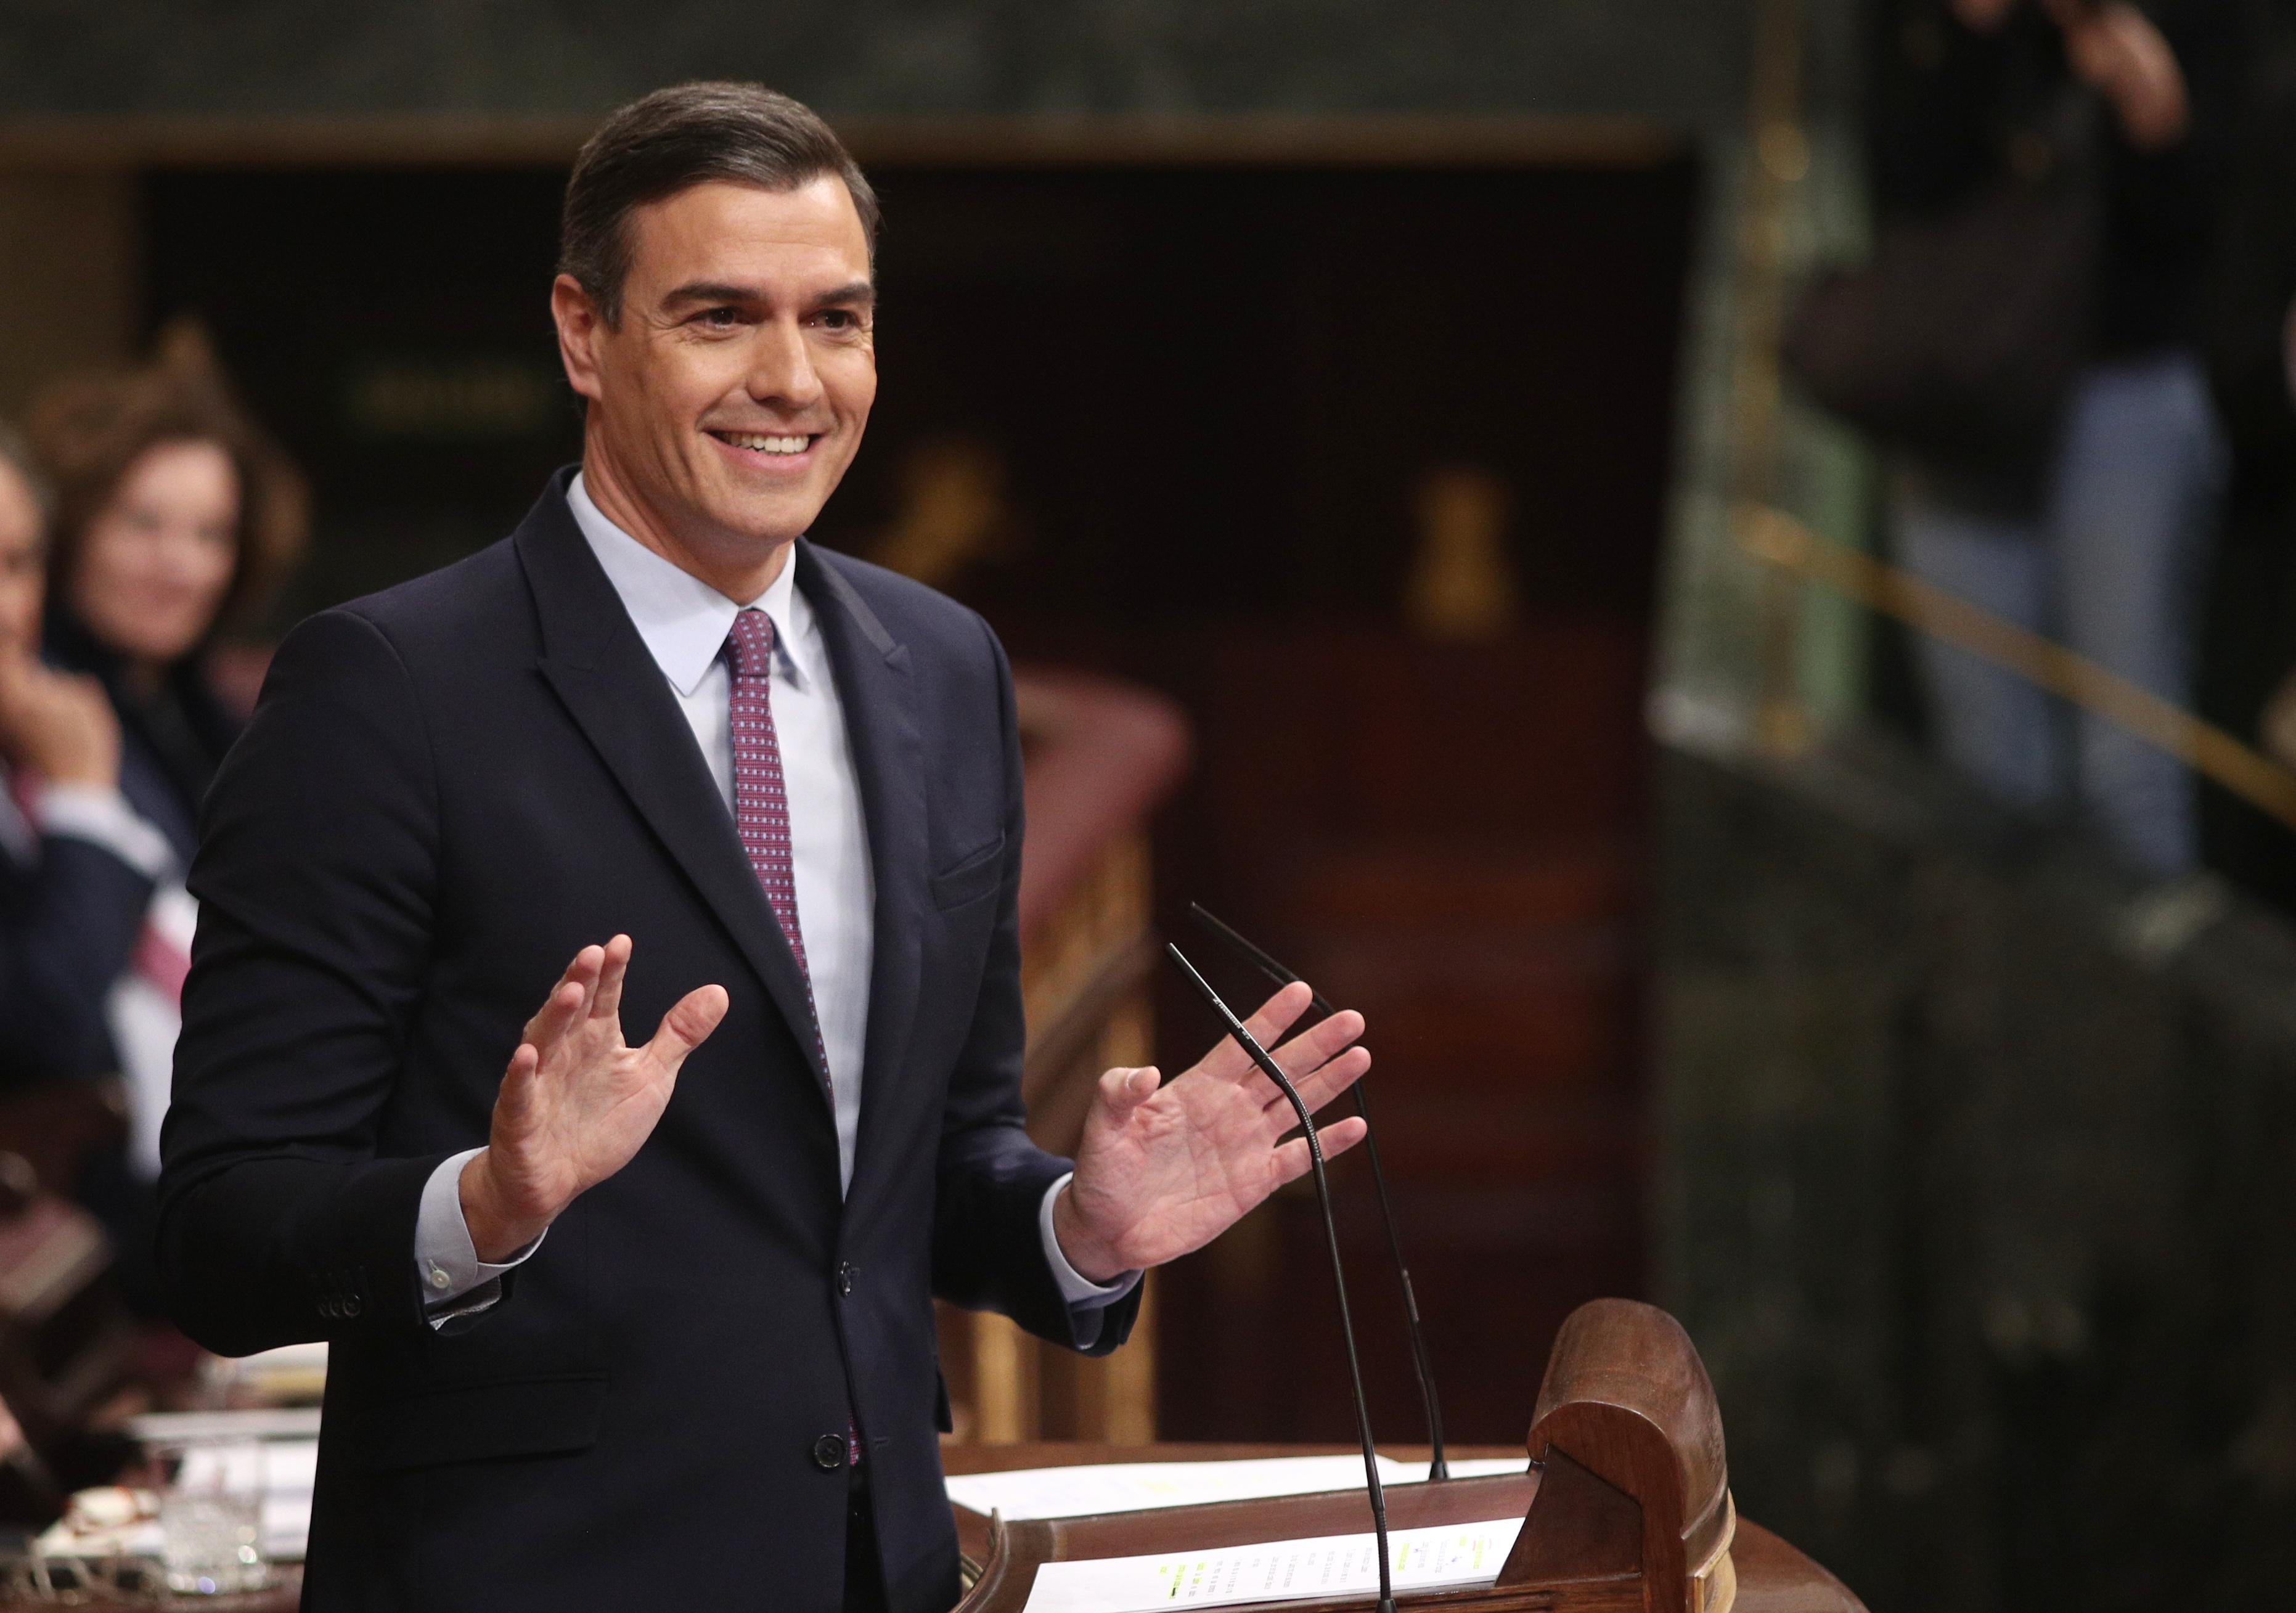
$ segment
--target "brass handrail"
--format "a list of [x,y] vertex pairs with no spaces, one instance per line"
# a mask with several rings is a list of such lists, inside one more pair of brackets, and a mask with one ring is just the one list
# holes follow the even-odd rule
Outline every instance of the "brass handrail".
[[1741,503],[1733,512],[1738,542],[1748,553],[1776,568],[1822,583],[1880,612],[1982,658],[2124,727],[2284,825],[2296,830],[2296,774],[2231,734],[2070,650],[1878,559],[1823,536],[1787,512],[1755,503]]
[[[1805,0],[1761,0],[1754,13],[1754,51],[1749,88],[1745,187],[1736,237],[1736,324],[1731,386],[1730,497],[1766,504],[1775,496],[1781,381],[1780,353],[1787,297],[1786,246],[1792,197],[1807,169],[1808,150],[1803,108]],[[1759,714],[1762,740],[1772,751],[1791,756],[1806,743],[1808,725],[1799,686],[1796,650],[1801,618],[1800,590],[1785,574],[1774,572],[1758,603],[1762,684]]]

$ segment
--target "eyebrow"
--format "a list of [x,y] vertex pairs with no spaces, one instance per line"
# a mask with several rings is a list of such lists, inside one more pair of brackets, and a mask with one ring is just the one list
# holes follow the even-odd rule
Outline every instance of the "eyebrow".
[[[731,282],[695,282],[676,288],[664,296],[661,306],[666,308],[697,304],[756,303],[768,300],[757,288]],[[857,280],[834,289],[811,300],[814,307],[868,306],[875,300],[875,287],[869,280]]]

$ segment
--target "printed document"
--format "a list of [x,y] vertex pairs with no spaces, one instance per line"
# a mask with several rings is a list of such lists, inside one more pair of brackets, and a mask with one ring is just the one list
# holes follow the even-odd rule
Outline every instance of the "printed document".
[[[1009,1520],[1091,1515],[1361,1488],[1365,1481],[1360,1455],[1342,1455],[1217,1461],[1126,1463],[1028,1470],[948,1477],[945,1486],[952,1502],[985,1516],[995,1511]],[[1527,1456],[1451,1462],[1455,1478],[1525,1471]],[[1398,1486],[1425,1479],[1426,1462],[1404,1462],[1383,1456],[1378,1458],[1382,1484]]]
[[[1365,1533],[1194,1552],[1047,1563],[1037,1569],[1025,1613],[1149,1613],[1177,1607],[1212,1608],[1271,1601],[1374,1595],[1378,1585],[1375,1535]],[[1390,1532],[1391,1582],[1398,1593],[1488,1586],[1495,1580],[1523,1523],[1521,1517],[1489,1521]]]

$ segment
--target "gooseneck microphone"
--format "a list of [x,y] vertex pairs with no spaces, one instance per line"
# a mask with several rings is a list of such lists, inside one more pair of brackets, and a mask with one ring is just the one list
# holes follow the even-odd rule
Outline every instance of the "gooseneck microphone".
[[[1440,1407],[1414,1294],[1380,1154],[1376,1129],[1367,1131],[1365,1144],[1384,1232],[1402,1294],[1406,1328],[1431,1445],[1430,1481],[1449,1479]],[[1298,982],[1301,978],[1196,903],[1190,903],[1191,916],[1281,987]],[[1366,1081],[1358,1081],[1351,1090],[1357,1114],[1371,1126]],[[1328,1017],[1335,1010],[1317,993],[1311,1001],[1317,1014]]]
[[1374,1525],[1379,1584],[1378,1613],[1396,1613],[1391,1586],[1389,1538],[1383,1488],[1379,1473],[1352,1326],[1322,1146],[1311,1116],[1294,1084],[1175,945],[1167,944],[1169,956],[1224,1022],[1231,1036],[1288,1101],[1303,1129],[1329,1249],[1365,1467],[1367,1493]]

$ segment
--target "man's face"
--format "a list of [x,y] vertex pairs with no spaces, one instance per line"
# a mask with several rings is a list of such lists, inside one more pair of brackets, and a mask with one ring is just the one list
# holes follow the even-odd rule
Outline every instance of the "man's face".
[[37,652],[44,588],[45,544],[41,515],[29,489],[12,467],[0,461],[0,661],[16,661]]
[[835,176],[823,176],[791,192],[722,183],[701,184],[634,212],[627,225],[630,258],[617,325],[607,325],[570,280],[562,277],[554,297],[570,381],[591,403],[590,448],[605,454],[623,490],[681,542],[719,547],[729,539],[771,549],[808,530],[854,458],[874,397],[873,300],[867,242],[849,192]]

